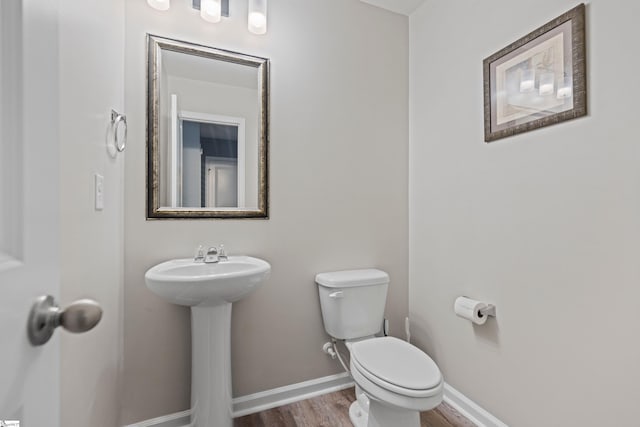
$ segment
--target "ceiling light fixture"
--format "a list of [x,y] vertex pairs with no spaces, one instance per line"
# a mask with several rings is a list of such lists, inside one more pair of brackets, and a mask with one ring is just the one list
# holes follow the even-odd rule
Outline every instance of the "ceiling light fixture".
[[[211,23],[217,23],[221,21],[221,17],[229,17],[229,0],[192,0],[192,7],[200,12],[202,19]],[[248,30],[254,34],[262,35],[267,32],[267,0],[248,0]],[[157,10],[164,11],[170,8],[170,0],[147,0],[148,5]]]
[[253,33],[259,35],[265,34],[267,30],[267,0],[249,0],[248,17],[248,30]]
[[200,14],[202,19],[208,22],[215,23],[220,22],[222,14],[221,5],[221,0],[201,0],[200,7]]

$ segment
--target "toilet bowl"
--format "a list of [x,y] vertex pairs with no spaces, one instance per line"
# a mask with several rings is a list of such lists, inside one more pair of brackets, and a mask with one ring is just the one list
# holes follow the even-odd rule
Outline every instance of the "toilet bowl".
[[413,345],[393,337],[379,337],[357,342],[349,346],[351,357],[350,367],[352,377],[362,393],[369,399],[369,405],[363,404],[364,398],[357,399],[350,410],[350,417],[355,426],[419,426],[419,412],[433,409],[442,402],[443,386],[443,378],[437,366],[430,357]]
[[318,284],[324,324],[328,334],[335,339],[345,340],[346,346],[350,353],[350,373],[356,385],[356,400],[349,408],[351,422],[357,427],[420,427],[419,413],[436,407],[443,401],[443,378],[438,367],[428,355],[409,343],[393,337],[374,337],[381,329],[389,277],[384,271],[368,269],[317,274],[316,280]]

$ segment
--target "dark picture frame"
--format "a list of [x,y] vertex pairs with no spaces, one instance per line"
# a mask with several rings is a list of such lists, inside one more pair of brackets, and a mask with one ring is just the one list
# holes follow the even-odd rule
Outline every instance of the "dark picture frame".
[[586,58],[585,29],[585,5],[581,4],[483,60],[484,92],[484,118],[485,142],[489,142],[579,117],[587,115]]

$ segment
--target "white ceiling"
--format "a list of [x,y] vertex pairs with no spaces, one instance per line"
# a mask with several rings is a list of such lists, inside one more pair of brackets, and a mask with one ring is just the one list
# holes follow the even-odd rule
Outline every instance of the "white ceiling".
[[419,7],[426,0],[360,0],[363,2],[385,9],[389,10],[393,12],[405,15],[409,15]]

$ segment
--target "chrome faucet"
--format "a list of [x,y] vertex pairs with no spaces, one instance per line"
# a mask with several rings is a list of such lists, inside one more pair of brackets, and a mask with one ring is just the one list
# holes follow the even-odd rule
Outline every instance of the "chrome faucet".
[[205,253],[205,251],[202,245],[199,246],[194,257],[194,262],[215,263],[219,262],[228,261],[228,257],[225,250],[224,245],[221,244],[219,248],[213,247],[209,247]]
[[205,262],[203,263],[215,263],[219,262],[218,249],[215,247],[209,247],[203,261]]

